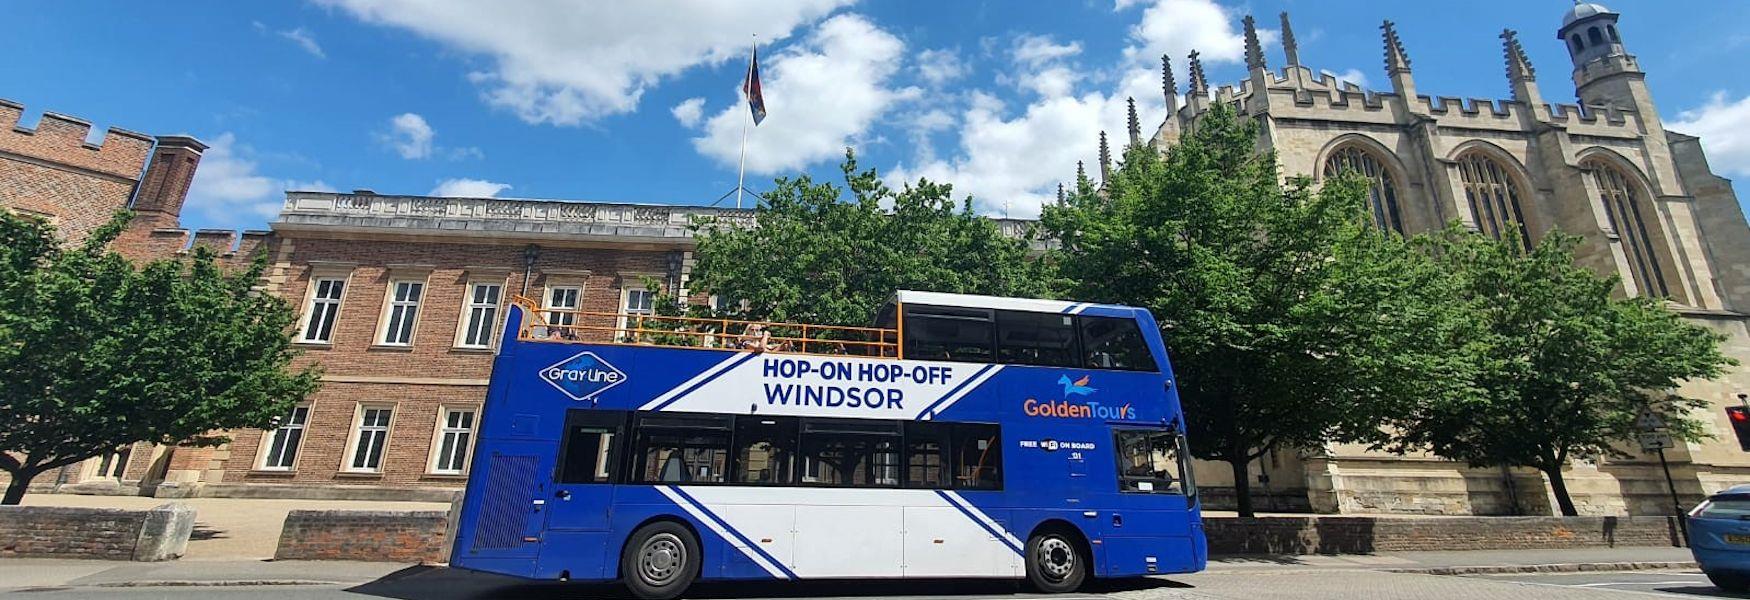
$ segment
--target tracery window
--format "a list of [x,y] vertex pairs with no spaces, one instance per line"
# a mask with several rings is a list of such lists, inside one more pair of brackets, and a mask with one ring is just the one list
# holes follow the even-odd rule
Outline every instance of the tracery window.
[[1630,275],[1644,295],[1668,296],[1669,294],[1642,209],[1636,186],[1629,185],[1630,179],[1620,170],[1603,161],[1594,159],[1583,163],[1583,167],[1593,179],[1612,229],[1619,235],[1629,262]]
[[1512,228],[1517,229],[1523,247],[1530,248],[1530,239],[1521,206],[1522,191],[1499,162],[1480,152],[1472,151],[1461,156],[1458,161],[1460,176],[1471,215],[1478,229],[1489,236],[1500,239]]
[[1369,208],[1376,226],[1390,229],[1399,233],[1405,233],[1398,203],[1398,186],[1391,174],[1374,155],[1355,145],[1349,145],[1333,151],[1327,158],[1323,167],[1323,176],[1327,178],[1351,171],[1359,174],[1369,182],[1368,191]]

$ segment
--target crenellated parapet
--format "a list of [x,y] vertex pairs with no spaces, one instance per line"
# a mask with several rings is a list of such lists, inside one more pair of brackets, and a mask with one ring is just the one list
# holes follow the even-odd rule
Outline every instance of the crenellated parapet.
[[100,175],[119,180],[135,181],[139,178],[154,142],[151,136],[118,128],[108,128],[98,143],[88,143],[92,126],[90,122],[74,117],[46,111],[33,129],[21,125],[24,105],[0,98],[0,153]]

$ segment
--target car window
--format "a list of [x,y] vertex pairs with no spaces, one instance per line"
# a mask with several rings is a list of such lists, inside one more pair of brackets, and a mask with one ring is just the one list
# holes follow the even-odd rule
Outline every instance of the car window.
[[1700,518],[1733,519],[1744,519],[1750,516],[1750,497],[1718,497],[1709,500],[1697,509],[1693,516]]

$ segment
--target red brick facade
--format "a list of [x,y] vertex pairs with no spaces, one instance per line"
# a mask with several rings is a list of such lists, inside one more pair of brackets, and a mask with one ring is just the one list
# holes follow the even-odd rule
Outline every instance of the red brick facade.
[[155,141],[150,136],[118,129],[109,129],[97,146],[88,143],[90,124],[70,117],[46,112],[33,130],[19,125],[23,106],[0,99],[0,206],[45,218],[56,224],[69,240],[80,240],[128,205]]
[[[205,145],[185,136],[152,137],[111,129],[101,147],[84,144],[88,124],[50,113],[35,130],[0,130],[0,206],[50,219],[75,243],[130,203],[136,217],[115,244],[118,250],[138,261],[178,256],[197,246],[213,248],[234,268],[263,251],[272,258],[266,289],[288,299],[305,318],[316,278],[339,278],[345,287],[328,341],[304,341],[299,328],[300,364],[320,364],[324,386],[306,404],[306,421],[292,458],[270,467],[265,463],[274,433],[255,430],[230,432],[232,444],[216,449],[134,447],[118,469],[99,458],[38,480],[39,488],[71,486],[68,491],[185,495],[262,495],[316,497],[444,497],[462,485],[466,469],[436,469],[435,447],[442,446],[444,410],[476,411],[463,429],[470,444],[491,366],[492,347],[463,347],[466,296],[474,283],[498,284],[494,337],[513,293],[540,298],[549,285],[580,286],[579,309],[617,313],[626,288],[644,289],[646,277],[675,283],[690,242],[662,207],[490,201],[490,216],[535,206],[538,213],[599,229],[597,215],[613,215],[632,227],[576,236],[539,232],[447,233],[444,228],[385,220],[373,226],[276,223],[272,233],[182,229],[178,219]],[[383,344],[392,285],[403,280],[423,285],[409,344]],[[364,410],[388,422],[379,457],[364,469],[354,464]],[[392,216],[442,212],[446,199],[391,197]],[[325,195],[332,209],[373,205],[384,198],[371,195]],[[22,108],[0,100],[0,120],[16,120]],[[653,227],[670,235],[661,239],[621,235]]]

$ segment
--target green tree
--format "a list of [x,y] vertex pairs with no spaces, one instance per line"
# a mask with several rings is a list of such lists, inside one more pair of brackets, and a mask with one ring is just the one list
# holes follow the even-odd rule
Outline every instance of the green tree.
[[1392,422],[1400,431],[1405,449],[1422,449],[1476,466],[1528,466],[1546,474],[1562,515],[1577,515],[1561,471],[1571,458],[1627,457],[1638,413],[1648,406],[1663,414],[1676,437],[1693,440],[1703,436],[1702,424],[1689,415],[1707,402],[1672,392],[1682,380],[1713,378],[1736,362],[1719,352],[1720,335],[1686,321],[1665,306],[1664,299],[1612,297],[1617,278],[1602,276],[1575,264],[1573,252],[1580,238],[1553,231],[1528,251],[1516,234],[1497,241],[1454,225],[1423,242],[1451,277],[1454,299],[1472,319],[1463,343],[1454,347],[1455,354],[1469,366],[1470,393],[1425,398]]
[[1390,440],[1379,424],[1402,398],[1445,393],[1454,380],[1447,372],[1463,365],[1441,358],[1441,340],[1453,330],[1456,316],[1436,302],[1442,280],[1433,263],[1395,234],[1381,233],[1368,222],[1364,185],[1354,177],[1333,178],[1316,192],[1304,177],[1282,183],[1273,153],[1257,151],[1257,124],[1219,105],[1163,157],[1153,148],[1131,146],[1110,181],[1098,190],[1083,178],[1063,206],[1046,208],[1044,229],[1062,244],[1055,257],[1076,299],[1121,303],[1149,308],[1160,324],[1176,373],[1193,455],[1230,464],[1240,514],[1253,514],[1247,465],[1274,448],[1312,448],[1330,440],[1383,445]]
[[879,308],[899,289],[1036,297],[1048,293],[1047,270],[1031,255],[1028,241],[1005,236],[994,223],[971,212],[971,201],[954,202],[951,186],[923,180],[895,191],[883,183],[874,170],[861,171],[849,150],[842,167],[846,187],[815,181],[808,176],[778,179],[755,217],[755,227],[734,227],[706,221],[698,226],[696,288],[746,304],[738,316],[754,319],[865,327]]
[[208,446],[227,441],[214,430],[267,426],[318,387],[315,369],[289,370],[293,358],[289,330],[295,317],[284,301],[255,288],[267,264],[263,255],[248,270],[224,273],[211,252],[198,247],[187,260],[159,260],[138,267],[108,248],[129,219],[122,213],[79,246],[66,246],[47,223],[0,210],[0,382],[0,468],[12,477],[1,504],[19,504],[31,480],[42,473],[138,442]]

